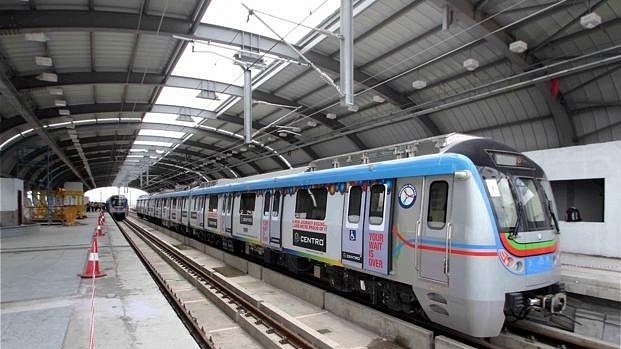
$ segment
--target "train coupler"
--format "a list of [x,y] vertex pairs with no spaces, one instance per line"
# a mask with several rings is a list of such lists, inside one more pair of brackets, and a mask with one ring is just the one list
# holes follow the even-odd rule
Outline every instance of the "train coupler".
[[538,295],[534,297],[529,297],[526,301],[527,305],[533,310],[547,312],[554,314],[563,312],[565,308],[567,303],[566,299],[566,295],[563,291],[559,293],[542,295]]

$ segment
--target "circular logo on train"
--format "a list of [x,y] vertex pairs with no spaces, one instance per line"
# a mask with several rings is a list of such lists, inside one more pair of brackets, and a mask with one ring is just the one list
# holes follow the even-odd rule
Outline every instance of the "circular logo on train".
[[400,206],[405,209],[412,207],[416,200],[417,196],[417,192],[415,186],[408,184],[405,185],[400,188],[398,197]]

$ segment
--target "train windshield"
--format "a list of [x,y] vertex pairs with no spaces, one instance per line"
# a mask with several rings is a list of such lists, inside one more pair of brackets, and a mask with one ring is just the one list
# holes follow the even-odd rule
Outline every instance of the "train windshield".
[[127,199],[124,197],[112,197],[110,201],[111,205],[114,206],[125,206],[127,202]]
[[542,185],[532,178],[513,177],[516,189],[516,193],[519,201],[523,208],[523,217],[526,222],[526,230],[535,230],[548,229],[553,225],[547,211],[547,200],[544,195]]
[[499,228],[504,231],[509,231],[516,233],[523,231],[530,231],[550,229],[554,227],[551,217],[550,207],[542,185],[541,181],[532,178],[513,176],[494,171],[494,176],[485,176],[485,182],[493,208],[496,214]]

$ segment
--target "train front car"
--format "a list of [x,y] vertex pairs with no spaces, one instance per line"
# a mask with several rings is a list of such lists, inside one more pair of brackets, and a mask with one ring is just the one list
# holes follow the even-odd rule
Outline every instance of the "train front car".
[[106,204],[108,211],[115,220],[124,220],[128,212],[128,201],[126,197],[122,195],[113,195],[107,200]]
[[[458,301],[449,326],[478,337],[496,336],[502,328],[505,318],[522,318],[531,310],[558,313],[564,311],[566,300],[560,281],[559,232],[551,189],[542,169],[527,157],[507,146],[489,139],[474,138],[446,147],[445,152],[465,155],[474,163],[480,176],[476,176],[477,188],[482,195],[462,193],[471,197],[460,197],[456,188],[453,203],[455,229],[461,227],[464,231],[452,231],[450,273],[452,285],[448,288]],[[438,317],[433,308],[426,312],[433,319]],[[460,235],[464,240],[463,249],[456,239]],[[473,196],[483,196],[478,204]]]

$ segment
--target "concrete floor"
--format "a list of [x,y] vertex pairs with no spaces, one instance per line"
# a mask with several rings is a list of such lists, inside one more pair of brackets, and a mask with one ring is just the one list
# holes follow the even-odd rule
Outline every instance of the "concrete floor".
[[[76,226],[42,226],[36,225],[0,230],[1,263],[1,348],[6,349],[38,348],[45,349],[67,349],[88,348],[92,285],[92,279],[82,279],[76,275],[83,271],[96,221],[96,213],[90,213],[90,218],[79,220]],[[95,280],[94,327],[94,348],[199,348],[172,310],[128,244],[107,216],[106,236],[99,238],[99,253],[100,269],[108,275]]]

